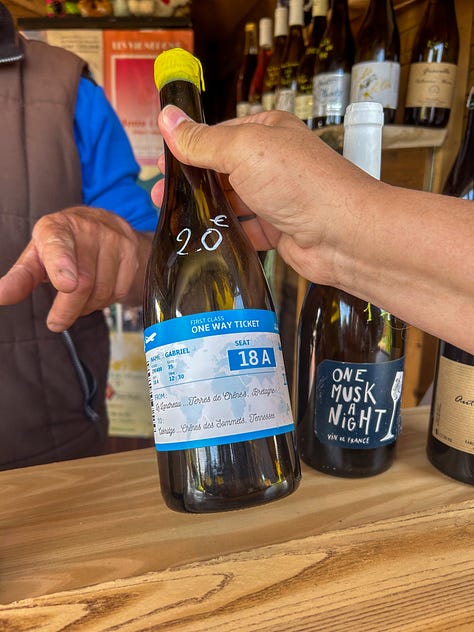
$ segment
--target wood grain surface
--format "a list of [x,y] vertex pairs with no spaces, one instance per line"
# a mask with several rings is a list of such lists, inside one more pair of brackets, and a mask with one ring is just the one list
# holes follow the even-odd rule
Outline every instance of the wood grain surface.
[[0,629],[13,632],[75,630],[266,631],[377,631],[474,630],[474,601],[471,596],[474,577],[474,488],[444,477],[427,462],[424,451],[428,410],[424,408],[403,410],[404,430],[399,442],[397,462],[387,473],[365,480],[336,479],[305,468],[301,488],[290,497],[258,508],[204,516],[180,514],[166,509],[159,494],[154,450],[144,450],[1,473],[0,569]]

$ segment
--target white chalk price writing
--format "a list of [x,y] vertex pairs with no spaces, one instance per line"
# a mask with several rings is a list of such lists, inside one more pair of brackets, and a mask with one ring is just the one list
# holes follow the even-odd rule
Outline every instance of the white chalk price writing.
[[[227,228],[229,227],[227,223],[227,216],[222,214],[210,219],[210,220],[217,228],[208,228],[201,237],[201,243],[204,249],[208,251],[213,251],[217,249],[222,241],[222,234],[218,228]],[[176,238],[178,242],[184,242],[182,246],[177,251],[177,255],[187,255],[191,251],[187,251],[187,248],[192,235],[192,232],[190,228],[186,227],[179,232]],[[201,251],[203,248],[198,248],[197,252]]]

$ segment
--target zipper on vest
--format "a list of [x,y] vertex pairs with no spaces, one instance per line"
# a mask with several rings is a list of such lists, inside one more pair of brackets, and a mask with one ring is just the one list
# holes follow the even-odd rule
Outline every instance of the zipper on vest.
[[62,335],[68,350],[80,384],[83,395],[83,406],[84,412],[88,419],[94,422],[98,421],[100,419],[100,415],[94,410],[92,403],[97,391],[97,381],[85,364],[81,362],[74,343],[68,330],[64,330]]

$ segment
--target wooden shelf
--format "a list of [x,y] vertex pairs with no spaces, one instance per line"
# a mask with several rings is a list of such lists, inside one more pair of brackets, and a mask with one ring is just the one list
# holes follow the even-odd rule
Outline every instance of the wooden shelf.
[[[429,147],[439,147],[443,144],[447,134],[447,128],[427,128],[405,125],[386,125],[383,129],[383,149],[399,149]],[[315,133],[319,136],[333,148],[338,149],[342,148],[343,140],[343,125],[331,126],[315,130]]]

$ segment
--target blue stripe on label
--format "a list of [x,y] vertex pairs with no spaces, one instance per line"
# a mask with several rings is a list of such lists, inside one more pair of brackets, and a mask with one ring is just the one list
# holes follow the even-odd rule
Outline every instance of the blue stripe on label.
[[225,310],[201,313],[172,319],[147,327],[144,332],[144,345],[145,353],[157,347],[182,341],[212,336],[217,336],[225,333],[232,334],[239,334],[251,332],[262,332],[279,333],[275,313],[269,310],[251,309],[238,309],[236,310]]
[[254,440],[271,436],[275,436],[294,431],[294,424],[289,424],[284,426],[266,429],[256,432],[246,433],[235,435],[230,435],[193,441],[160,444],[156,443],[155,446],[158,452],[174,451],[179,450],[192,449],[211,446],[224,445],[234,443]]

